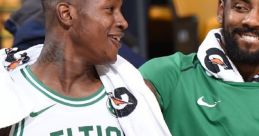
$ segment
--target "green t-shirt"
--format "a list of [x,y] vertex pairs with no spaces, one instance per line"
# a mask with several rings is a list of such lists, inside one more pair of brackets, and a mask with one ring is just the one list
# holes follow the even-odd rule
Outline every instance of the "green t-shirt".
[[174,136],[259,136],[259,83],[242,83],[226,82],[207,75],[197,58],[196,54],[184,55],[180,53],[176,53],[176,54],[169,56],[153,59],[148,62],[141,67],[140,70],[146,80],[148,80],[153,84],[160,96],[159,100],[164,117],[170,130]]

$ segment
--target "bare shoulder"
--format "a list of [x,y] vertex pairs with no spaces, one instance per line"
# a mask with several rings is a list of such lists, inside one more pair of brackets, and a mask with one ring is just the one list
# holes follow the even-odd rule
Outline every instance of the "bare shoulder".
[[157,98],[158,98],[158,94],[156,89],[150,81],[146,80],[145,79],[145,83],[156,97]]

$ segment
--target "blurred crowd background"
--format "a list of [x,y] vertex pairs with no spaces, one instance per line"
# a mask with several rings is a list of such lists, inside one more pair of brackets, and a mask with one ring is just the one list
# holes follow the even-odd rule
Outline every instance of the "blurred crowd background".
[[21,4],[21,0],[0,0],[0,47],[4,48],[11,47],[13,43],[13,36],[5,29],[3,24],[4,24],[5,21],[9,18],[10,14],[18,9],[19,9],[19,8]]
[[[216,18],[216,9],[218,0],[124,0],[123,8],[123,12],[126,18],[129,23],[129,27],[123,40],[123,41],[132,51],[146,59],[172,54],[177,51],[181,51],[187,53],[195,52],[207,33],[210,29],[219,27]],[[0,48],[13,47],[14,36],[6,30],[3,23],[10,17],[10,15],[20,9],[26,0],[0,0]]]

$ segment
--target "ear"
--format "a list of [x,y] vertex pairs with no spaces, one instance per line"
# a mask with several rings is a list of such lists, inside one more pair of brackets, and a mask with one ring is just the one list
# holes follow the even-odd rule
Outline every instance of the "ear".
[[58,17],[59,22],[64,26],[69,27],[72,25],[73,19],[73,9],[71,4],[65,2],[61,2],[57,4],[56,9],[56,10]]
[[217,15],[217,20],[221,25],[223,21],[224,7],[224,0],[219,0],[218,2]]

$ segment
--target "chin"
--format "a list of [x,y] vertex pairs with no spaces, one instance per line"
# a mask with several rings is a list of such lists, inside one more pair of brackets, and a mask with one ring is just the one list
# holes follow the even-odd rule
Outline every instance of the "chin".
[[112,60],[111,64],[114,64],[117,60],[117,54],[116,57]]
[[105,57],[107,58],[105,64],[114,64],[117,60],[117,54],[111,57]]
[[116,62],[117,60],[118,50],[114,52],[114,53],[109,56],[111,56],[110,59],[111,57],[111,62],[112,64]]
[[250,51],[250,50],[243,48],[242,49],[239,45],[238,47],[237,41],[236,44],[231,44],[229,43],[226,47],[226,51],[231,60],[234,62],[246,64],[253,65],[258,65],[259,63],[259,51],[257,50]]
[[[225,42],[225,47],[226,53],[233,62],[252,65],[256,65],[259,64],[259,51],[256,49],[251,50],[252,44],[244,41],[240,39],[240,38],[237,32],[234,31],[230,32],[226,30],[228,29],[223,28],[223,34]],[[249,48],[250,46],[250,50]]]

